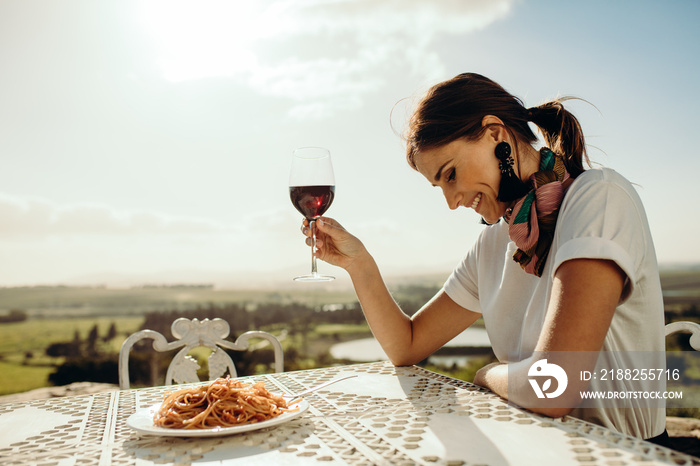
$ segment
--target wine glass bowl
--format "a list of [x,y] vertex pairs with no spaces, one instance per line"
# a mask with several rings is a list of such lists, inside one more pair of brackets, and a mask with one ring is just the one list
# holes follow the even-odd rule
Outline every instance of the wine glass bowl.
[[302,215],[304,215],[310,222],[319,217],[326,211],[332,202],[334,197],[335,187],[330,185],[318,185],[316,186],[290,186],[290,197],[293,204]]
[[335,193],[335,180],[329,150],[318,147],[305,147],[294,150],[289,179],[290,199],[297,210],[309,221],[312,243],[311,247],[312,261],[312,269],[310,274],[297,277],[293,280],[302,281],[325,281],[334,280],[332,276],[322,275],[317,272],[316,256],[314,254],[316,250],[316,235],[315,220],[326,212],[332,203]]

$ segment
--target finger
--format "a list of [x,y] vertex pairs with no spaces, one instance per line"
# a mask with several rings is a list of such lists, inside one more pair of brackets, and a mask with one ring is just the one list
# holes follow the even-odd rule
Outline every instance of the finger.
[[303,218],[302,224],[300,228],[301,232],[308,237],[311,236],[311,230],[309,221],[307,218]]
[[316,222],[316,226],[318,230],[332,237],[337,236],[338,233],[346,231],[337,221],[330,218],[324,217],[320,217]]
[[322,216],[317,218],[317,221],[320,221],[327,226],[343,229],[342,225],[336,220],[334,218]]

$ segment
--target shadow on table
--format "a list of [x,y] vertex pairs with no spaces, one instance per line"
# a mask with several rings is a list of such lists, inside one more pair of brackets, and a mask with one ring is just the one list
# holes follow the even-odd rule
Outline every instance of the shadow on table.
[[285,455],[303,456],[323,461],[332,459],[331,452],[325,451],[321,442],[315,442],[313,437],[316,427],[311,418],[296,418],[285,424],[250,432],[217,437],[179,438],[142,435],[125,442],[124,451],[131,457],[156,463],[164,462],[173,463],[193,463],[229,460],[241,460],[241,464],[276,464],[282,462]]
[[500,422],[494,421],[493,404],[487,399],[488,395],[478,389],[472,392],[457,389],[452,385],[440,381],[440,377],[420,376],[414,377],[401,377],[401,386],[406,395],[406,399],[413,405],[413,416],[418,422],[408,428],[406,438],[402,439],[405,448],[416,451],[423,459],[432,460],[440,459],[448,462],[462,460],[470,463],[497,465],[511,463],[502,450],[513,448],[507,439],[496,435]]

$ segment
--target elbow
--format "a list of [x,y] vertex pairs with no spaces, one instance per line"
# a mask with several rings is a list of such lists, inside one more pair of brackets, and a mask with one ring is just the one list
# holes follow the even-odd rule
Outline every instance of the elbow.
[[427,355],[421,353],[417,355],[412,352],[409,348],[403,347],[403,348],[387,351],[385,348],[385,352],[390,361],[393,365],[398,367],[403,366],[410,366],[418,364],[422,361],[427,358]]
[[393,356],[395,357],[390,356],[389,359],[392,364],[397,367],[406,366],[411,366],[417,364],[422,360],[419,359],[413,359],[409,357],[401,356]]
[[555,418],[560,418],[565,416],[569,414],[573,411],[573,408],[567,407],[563,407],[561,408],[543,408],[533,409],[534,412],[541,414],[548,417]]

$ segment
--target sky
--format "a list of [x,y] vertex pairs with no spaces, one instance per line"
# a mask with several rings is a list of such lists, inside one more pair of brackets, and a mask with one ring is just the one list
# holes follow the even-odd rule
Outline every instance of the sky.
[[[565,94],[582,98],[567,105],[582,123],[594,164],[614,168],[636,185],[645,204],[661,265],[700,263],[697,205],[700,195],[697,131],[700,1],[416,0],[127,0],[95,2],[91,0],[0,0],[0,286],[68,284],[213,283],[221,287],[260,285],[319,286],[293,283],[291,277],[309,271],[309,251],[299,230],[301,217],[289,201],[288,180],[292,150],[306,145],[330,149],[336,177],[335,200],[327,213],[362,240],[386,275],[449,274],[482,230],[477,213],[467,209],[449,210],[441,192],[408,166],[400,134],[413,106],[431,85],[470,70],[490,77],[531,106]],[[322,263],[319,271],[337,276],[340,285],[349,283],[345,271]]]

